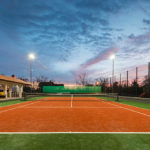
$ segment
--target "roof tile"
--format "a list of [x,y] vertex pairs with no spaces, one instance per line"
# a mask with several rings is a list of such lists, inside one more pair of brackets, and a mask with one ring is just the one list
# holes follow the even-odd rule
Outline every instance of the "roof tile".
[[7,76],[3,75],[0,75],[0,82],[1,80],[4,81],[13,82],[22,84],[27,85],[31,85],[31,83],[27,82],[24,81],[19,79]]

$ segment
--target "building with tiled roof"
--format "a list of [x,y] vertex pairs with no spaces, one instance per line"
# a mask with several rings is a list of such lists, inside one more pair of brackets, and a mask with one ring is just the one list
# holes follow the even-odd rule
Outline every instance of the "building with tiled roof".
[[4,90],[2,90],[6,99],[9,98],[11,99],[13,97],[17,97],[21,98],[22,96],[23,90],[23,86],[25,85],[29,85],[30,87],[31,83],[27,82],[24,81],[17,78],[16,77],[14,74],[12,77],[11,77],[3,75],[0,75],[0,87]]

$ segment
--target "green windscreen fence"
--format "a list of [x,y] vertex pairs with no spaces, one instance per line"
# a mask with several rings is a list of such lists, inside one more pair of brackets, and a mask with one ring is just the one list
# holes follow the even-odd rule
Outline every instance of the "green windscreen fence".
[[43,93],[101,93],[101,87],[99,86],[43,86]]

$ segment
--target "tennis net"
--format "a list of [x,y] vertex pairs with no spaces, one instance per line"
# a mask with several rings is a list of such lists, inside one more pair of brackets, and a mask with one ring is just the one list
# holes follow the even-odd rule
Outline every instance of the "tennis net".
[[24,97],[23,100],[28,101],[72,101],[70,100],[77,101],[100,101],[104,100],[113,101],[118,101],[119,99],[118,94],[114,93],[115,94],[60,94],[62,93],[57,94],[53,94],[39,93],[26,93],[25,95],[24,93]]

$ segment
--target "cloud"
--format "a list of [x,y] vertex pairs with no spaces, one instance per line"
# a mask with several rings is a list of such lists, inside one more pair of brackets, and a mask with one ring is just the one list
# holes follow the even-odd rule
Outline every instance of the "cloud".
[[150,20],[146,19],[143,19],[143,21],[146,25],[150,25]]
[[115,46],[116,47],[111,47],[111,48],[104,50],[106,51],[101,52],[96,56],[93,58],[88,60],[83,64],[81,66],[79,70],[81,70],[86,69],[92,65],[96,64],[108,58],[109,56],[118,52],[119,48]]
[[136,36],[134,34],[130,34],[128,37],[127,43],[128,42],[129,42],[136,45],[137,46],[148,43],[149,41],[150,43],[150,32],[149,32]]
[[102,1],[94,0],[90,1],[92,0],[88,0],[80,1],[82,0],[78,1],[77,0],[76,6],[83,9],[94,10],[92,9],[96,10],[100,10],[100,9],[104,11],[111,12],[111,13],[113,12],[117,12],[120,8],[122,4],[114,0],[113,2],[110,0]]

